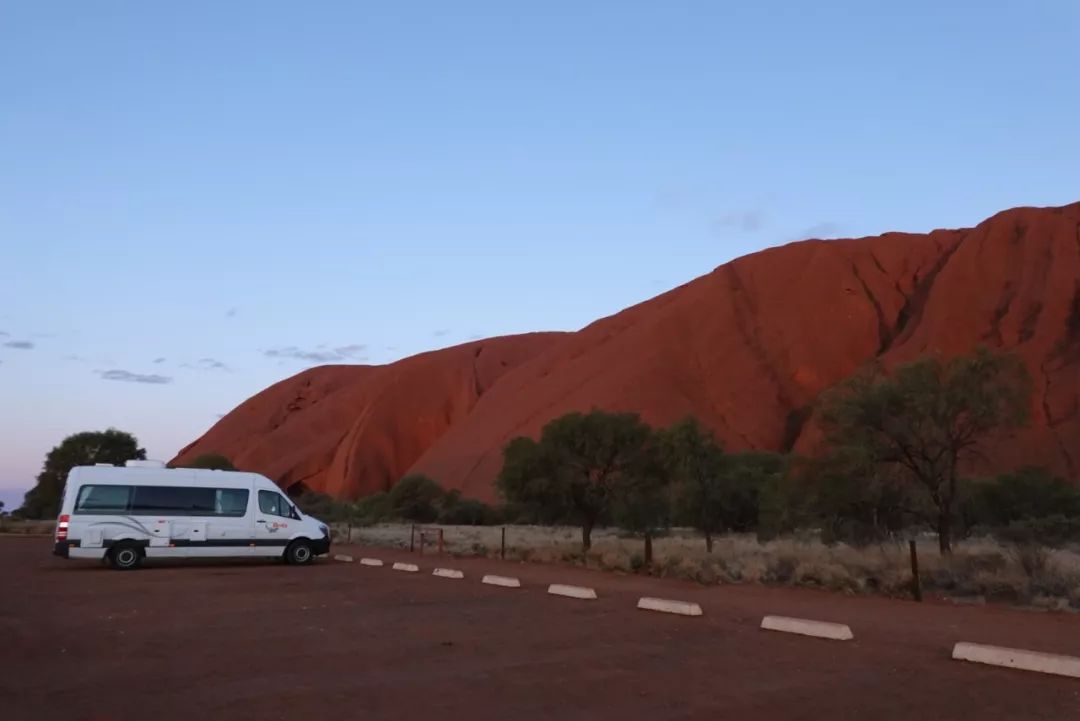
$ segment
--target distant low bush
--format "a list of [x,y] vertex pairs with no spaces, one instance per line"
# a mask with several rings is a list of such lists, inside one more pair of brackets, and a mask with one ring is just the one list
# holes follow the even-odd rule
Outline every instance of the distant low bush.
[[481,526],[498,524],[501,520],[498,511],[490,506],[480,501],[472,499],[462,499],[450,504],[445,504],[440,511],[437,519],[439,523],[450,525],[472,525]]
[[202,469],[232,471],[238,470],[228,457],[218,453],[206,453],[198,456],[190,461],[176,465],[179,468]]
[[347,502],[339,501],[326,494],[310,491],[305,491],[292,500],[305,515],[313,516],[328,523],[349,522],[355,514],[355,508]]
[[414,474],[403,478],[389,491],[389,501],[393,514],[402,519],[426,523],[434,521],[438,517],[440,504],[445,494],[443,488],[434,480],[424,475]]
[[358,500],[355,506],[355,518],[358,525],[371,525],[393,518],[393,511],[388,492],[379,492]]

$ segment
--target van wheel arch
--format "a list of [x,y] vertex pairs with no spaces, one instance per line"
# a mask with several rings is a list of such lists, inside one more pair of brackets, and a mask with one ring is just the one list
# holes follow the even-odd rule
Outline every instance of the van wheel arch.
[[311,540],[305,537],[299,537],[292,540],[286,548],[283,557],[286,562],[291,565],[306,565],[313,562],[315,555]]
[[134,570],[140,566],[145,556],[144,546],[135,541],[119,541],[110,547],[106,555],[110,567],[116,570]]

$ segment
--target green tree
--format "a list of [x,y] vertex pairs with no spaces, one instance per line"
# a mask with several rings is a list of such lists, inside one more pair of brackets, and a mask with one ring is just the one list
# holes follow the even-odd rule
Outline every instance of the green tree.
[[765,451],[747,451],[727,455],[722,471],[724,482],[722,486],[724,501],[720,516],[720,521],[725,531],[746,532],[756,529],[760,523],[762,499],[772,489],[784,487],[789,481],[789,458],[783,454]]
[[670,475],[677,485],[676,508],[679,519],[695,528],[704,535],[707,551],[712,552],[714,535],[724,530],[724,516],[727,503],[724,472],[725,459],[722,447],[708,430],[703,428],[695,418],[689,417],[657,432],[659,451]]
[[561,483],[550,454],[545,452],[539,443],[531,438],[522,436],[513,439],[503,448],[503,464],[496,483],[501,494],[508,502],[507,516],[539,523],[556,523],[569,518],[573,511],[567,492],[566,484]]
[[915,496],[916,490],[896,468],[862,464],[856,460],[832,454],[808,462],[797,481],[807,491],[808,513],[822,528],[822,540],[828,543],[840,541],[856,545],[882,542],[904,531],[913,519],[925,517],[925,509]]
[[223,455],[218,453],[206,453],[198,456],[190,461],[176,465],[179,468],[202,469],[232,471],[238,470],[233,464],[230,459]]
[[591,548],[591,533],[598,521],[611,511],[618,487],[635,473],[651,430],[636,414],[594,410],[588,413],[570,413],[549,422],[542,430],[539,443],[523,438],[513,439],[504,450],[504,466],[498,480],[499,487],[509,501],[542,506],[555,515],[570,510],[581,525],[583,551]]
[[655,437],[643,447],[615,490],[614,518],[620,527],[642,535],[644,539],[644,564],[651,564],[653,557],[653,537],[660,530],[669,526],[671,519],[671,476]]
[[787,461],[784,456],[776,453],[750,451],[726,455],[716,438],[694,418],[687,418],[659,432],[659,442],[666,465],[677,484],[677,507],[679,520],[699,530],[705,538],[707,552],[712,552],[714,535],[725,531],[744,532],[758,528],[762,493],[786,474]]
[[981,349],[975,353],[946,360],[932,355],[898,367],[888,376],[878,367],[858,374],[825,395],[821,412],[830,448],[872,466],[898,469],[903,479],[921,489],[931,505],[942,554],[951,554],[954,521],[961,482],[960,473],[963,463],[975,457],[984,443],[997,432],[1025,423],[1031,390],[1030,378],[1020,360],[1014,356]]
[[27,518],[49,518],[58,515],[64,487],[69,472],[73,467],[101,463],[122,465],[129,460],[146,460],[146,453],[132,434],[112,428],[103,431],[78,433],[67,437],[47,454],[42,470],[37,477],[37,485],[25,495],[24,502],[18,514]]
[[403,477],[389,492],[389,503],[394,514],[404,519],[426,523],[434,521],[438,514],[438,505],[445,493],[436,481],[419,473]]

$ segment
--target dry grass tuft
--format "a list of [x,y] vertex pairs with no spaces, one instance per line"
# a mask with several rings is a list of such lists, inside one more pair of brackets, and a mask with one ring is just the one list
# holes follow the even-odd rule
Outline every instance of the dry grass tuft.
[[[608,571],[640,573],[691,580],[708,585],[723,583],[758,583],[814,587],[842,592],[908,597],[912,589],[907,545],[898,543],[857,548],[843,544],[826,546],[811,533],[761,542],[749,534],[732,534],[714,539],[714,552],[707,553],[703,539],[693,531],[678,528],[655,540],[653,565],[644,566],[642,539],[625,537],[613,529],[594,530],[592,547],[587,554],[581,554],[579,529],[566,527],[508,526],[506,559],[540,563],[567,563]],[[939,555],[935,539],[927,536],[918,542],[921,580],[926,591],[960,599],[1001,602],[1046,608],[1080,610],[1080,549],[1051,549],[1011,546],[989,538],[963,540],[949,559]],[[499,557],[501,527],[444,526],[447,551],[453,555]],[[353,540],[362,544],[398,548],[408,548],[408,524],[381,524],[353,530]]]
[[53,535],[55,530],[55,521],[47,520],[27,520],[19,519],[5,518],[0,521],[0,533],[20,535]]

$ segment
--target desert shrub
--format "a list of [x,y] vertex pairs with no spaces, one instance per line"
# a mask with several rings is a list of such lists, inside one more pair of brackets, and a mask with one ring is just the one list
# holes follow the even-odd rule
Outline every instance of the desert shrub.
[[1007,542],[1022,545],[1035,545],[1051,547],[1058,547],[1071,543],[1080,541],[1080,516],[1054,515],[1036,518],[1030,517],[1011,521],[1005,526],[992,529],[993,535]]
[[788,584],[794,580],[797,563],[797,559],[785,555],[774,558],[767,567],[763,580],[769,583]]
[[1031,578],[1044,574],[1047,568],[1049,556],[1048,549],[1034,544],[1024,543],[1017,546],[1015,550],[1016,558],[1021,568],[1028,577]]
[[1080,577],[1065,572],[1048,559],[1041,569],[1031,577],[1029,582],[1031,593],[1058,598],[1068,598],[1073,589],[1080,587]]
[[358,525],[371,525],[392,518],[393,511],[388,492],[379,492],[360,499],[355,505],[355,519]]
[[353,514],[353,507],[348,503],[338,501],[326,494],[309,491],[305,491],[298,496],[292,499],[298,508],[306,515],[312,516],[329,523],[348,522]]
[[800,562],[795,566],[792,576],[794,584],[802,586],[815,586],[831,590],[852,591],[861,591],[861,585],[853,573],[853,569],[836,562],[819,563],[815,562]]
[[993,479],[976,484],[972,490],[970,502],[977,520],[988,527],[995,528],[1006,527],[1016,522],[1052,518],[1080,519],[1080,488],[1040,467],[1024,467],[1013,473],[1003,474]]
[[444,495],[444,491],[438,483],[426,476],[418,474],[413,474],[403,478],[389,491],[389,500],[392,511],[396,516],[408,520],[426,523],[436,520],[438,514],[438,506]]
[[986,551],[969,553],[958,557],[954,560],[952,565],[961,567],[972,574],[981,572],[992,573],[997,573],[1005,569],[1008,564],[1008,560],[1004,554],[998,551]]
[[500,522],[498,512],[490,506],[480,501],[472,499],[465,499],[452,502],[444,502],[441,507],[437,519],[439,523],[451,525],[494,525]]

